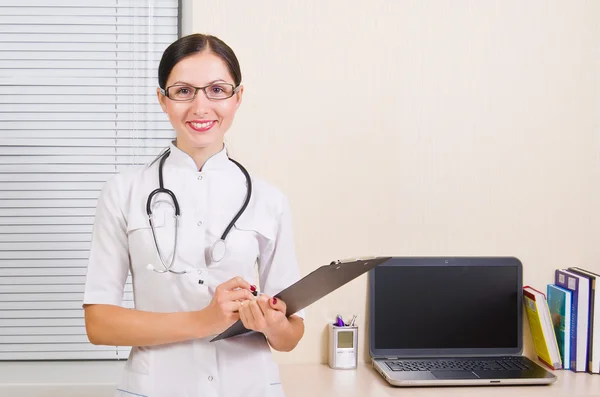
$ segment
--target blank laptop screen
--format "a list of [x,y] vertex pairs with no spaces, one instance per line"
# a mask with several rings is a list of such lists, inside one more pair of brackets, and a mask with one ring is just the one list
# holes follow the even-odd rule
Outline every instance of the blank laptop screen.
[[375,322],[374,341],[376,349],[450,349],[509,348],[518,346],[518,306],[519,272],[517,266],[445,266],[381,266],[375,269],[374,310]]

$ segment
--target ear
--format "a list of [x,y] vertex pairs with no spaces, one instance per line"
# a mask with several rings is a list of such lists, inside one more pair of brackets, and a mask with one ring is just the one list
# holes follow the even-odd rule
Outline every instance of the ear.
[[236,110],[239,109],[240,106],[242,102],[244,87],[243,85],[240,85],[240,87],[237,93],[236,94]]
[[157,87],[157,98],[160,105],[163,111],[163,112],[167,113],[166,100],[167,99],[166,96],[161,93],[161,91],[160,87]]

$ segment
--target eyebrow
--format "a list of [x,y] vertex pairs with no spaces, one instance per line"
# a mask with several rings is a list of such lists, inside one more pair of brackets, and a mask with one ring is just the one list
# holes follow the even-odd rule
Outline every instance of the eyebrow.
[[[214,80],[207,83],[207,85],[210,85],[219,82],[223,82],[229,84],[236,85],[232,83],[229,83],[226,81],[222,79],[216,79],[218,80]],[[177,81],[172,84],[173,85],[186,85],[193,86],[193,85],[187,82],[181,81]]]

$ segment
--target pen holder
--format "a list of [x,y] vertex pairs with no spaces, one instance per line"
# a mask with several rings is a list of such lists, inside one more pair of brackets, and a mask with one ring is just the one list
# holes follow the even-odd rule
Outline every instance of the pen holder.
[[329,355],[328,363],[331,368],[336,369],[354,369],[357,367],[358,343],[358,326],[340,326],[329,324],[328,332],[329,334]]

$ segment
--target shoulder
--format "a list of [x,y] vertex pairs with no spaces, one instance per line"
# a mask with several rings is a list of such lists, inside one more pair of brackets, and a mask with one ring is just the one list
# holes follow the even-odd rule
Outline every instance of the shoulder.
[[280,215],[284,212],[288,211],[289,206],[287,197],[279,188],[263,179],[259,177],[251,176],[253,192],[252,193],[255,203],[267,210],[273,215]]
[[130,167],[125,170],[118,173],[110,177],[105,183],[103,187],[103,191],[116,192],[121,192],[125,190],[129,190],[134,184],[138,180],[145,174],[150,166],[148,163],[147,165],[138,165]]
[[99,199],[101,201],[107,201],[119,206],[123,207],[130,197],[132,192],[137,184],[144,180],[149,171],[151,164],[133,166],[110,177],[103,186]]

